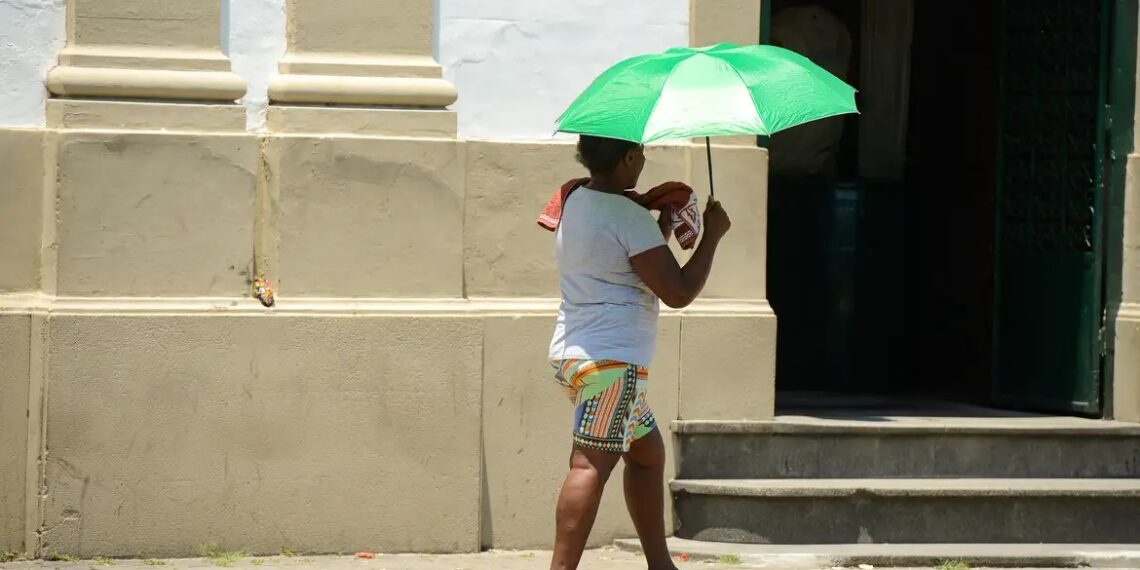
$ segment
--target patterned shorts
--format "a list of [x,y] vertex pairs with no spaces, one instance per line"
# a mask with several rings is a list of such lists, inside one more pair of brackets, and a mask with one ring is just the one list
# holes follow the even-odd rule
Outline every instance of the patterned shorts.
[[652,432],[657,423],[647,403],[647,388],[648,370],[643,367],[615,361],[597,360],[566,360],[555,364],[558,370],[556,377],[575,406],[573,436],[576,445],[609,452],[624,453],[629,451],[632,442]]

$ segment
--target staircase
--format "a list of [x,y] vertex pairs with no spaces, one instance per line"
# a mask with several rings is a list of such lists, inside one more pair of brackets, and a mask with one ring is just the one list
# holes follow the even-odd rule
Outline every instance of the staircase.
[[767,422],[682,421],[674,424],[679,462],[677,479],[672,483],[677,538],[704,542],[771,545],[960,544],[1140,544],[1140,425],[1071,418],[990,413],[989,418],[958,415],[880,415],[866,412],[830,413],[815,411],[807,415],[786,415]]

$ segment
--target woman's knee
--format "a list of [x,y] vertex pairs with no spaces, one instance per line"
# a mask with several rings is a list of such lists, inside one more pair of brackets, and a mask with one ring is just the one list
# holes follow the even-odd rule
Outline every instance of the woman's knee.
[[630,450],[624,457],[628,467],[663,470],[666,462],[665,446],[660,431],[655,428],[648,434],[631,445]]

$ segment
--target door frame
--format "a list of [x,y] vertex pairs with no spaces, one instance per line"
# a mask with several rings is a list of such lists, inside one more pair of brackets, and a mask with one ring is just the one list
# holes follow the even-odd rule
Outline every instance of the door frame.
[[1108,72],[1107,147],[1109,155],[1106,161],[1104,235],[1103,312],[1104,328],[1101,365],[1103,413],[1105,418],[1113,418],[1114,371],[1116,327],[1117,317],[1122,303],[1123,255],[1127,157],[1134,149],[1134,142],[1138,37],[1138,0],[1114,0],[1112,4],[1109,68]]

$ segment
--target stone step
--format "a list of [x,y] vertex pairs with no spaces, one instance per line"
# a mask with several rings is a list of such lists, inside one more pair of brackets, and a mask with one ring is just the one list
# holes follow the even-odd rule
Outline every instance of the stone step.
[[[708,542],[671,538],[669,542],[670,551],[694,561],[731,560],[743,565],[784,570],[814,570],[822,568],[853,568],[863,565],[888,568],[912,568],[937,567],[951,560],[966,568],[1140,568],[1140,544],[1122,545],[1072,544],[902,544],[798,545],[739,544]],[[624,550],[640,552],[642,547],[635,538],[616,541],[616,546]]]
[[756,478],[930,478],[941,477],[1006,478],[1140,478],[1140,425],[1077,418],[1026,416],[1000,418],[968,417],[908,417],[872,416],[829,418],[789,416],[770,421],[736,422],[712,421],[679,421],[672,424],[677,443],[678,477],[685,479]]
[[1140,543],[1140,479],[748,479],[744,480],[677,480],[672,483],[676,530],[678,538],[731,543],[783,544],[938,543],[1081,543],[1126,544]]

